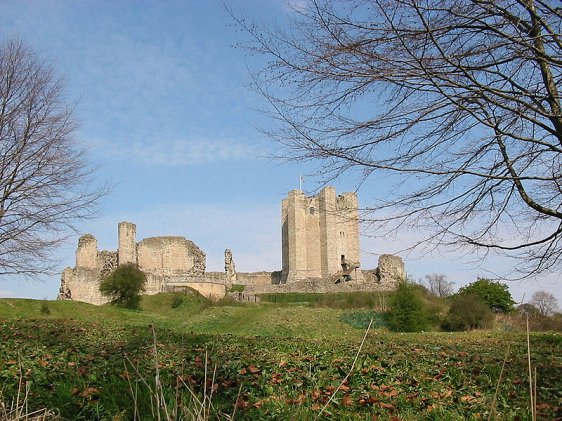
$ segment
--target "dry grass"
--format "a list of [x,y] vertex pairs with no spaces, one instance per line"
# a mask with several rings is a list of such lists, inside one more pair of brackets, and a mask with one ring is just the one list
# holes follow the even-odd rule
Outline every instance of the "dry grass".
[[30,387],[28,382],[23,382],[21,375],[19,381],[18,393],[14,401],[8,403],[4,398],[2,391],[0,389],[0,419],[4,421],[54,421],[60,419],[59,415],[55,412],[46,408],[33,411],[28,411],[28,402]]

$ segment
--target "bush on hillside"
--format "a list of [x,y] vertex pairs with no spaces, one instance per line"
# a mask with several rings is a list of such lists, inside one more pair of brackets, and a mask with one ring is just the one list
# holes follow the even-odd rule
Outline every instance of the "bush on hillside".
[[491,310],[488,306],[478,295],[470,293],[456,294],[452,299],[449,311],[443,324],[443,329],[451,331],[463,331],[490,327],[493,321],[494,316]]
[[181,295],[177,294],[175,294],[170,304],[171,309],[172,308],[176,308],[180,307],[183,302],[183,298]]
[[100,292],[111,300],[111,304],[131,309],[138,309],[140,304],[141,295],[145,290],[146,280],[147,282],[146,274],[134,264],[125,264],[120,266],[107,276],[100,284]]
[[379,328],[385,326],[385,318],[383,313],[371,311],[356,311],[354,312],[349,312],[343,313],[340,317],[340,321],[341,321],[355,328],[362,329],[366,329],[371,321],[372,320],[371,328]]
[[428,330],[430,326],[426,305],[420,297],[419,290],[416,285],[408,282],[402,282],[391,296],[389,301],[390,307],[387,317],[387,326],[392,330],[398,332],[416,332]]
[[483,278],[478,278],[476,281],[460,289],[458,293],[459,295],[466,294],[473,294],[479,296],[488,306],[491,310],[497,313],[502,313],[511,312],[515,303],[508,289],[508,286],[502,283]]
[[48,301],[44,300],[41,302],[40,309],[40,313],[43,315],[50,315],[51,313],[51,312]]
[[556,313],[551,316],[544,316],[537,307],[527,303],[519,305],[513,315],[511,315],[510,320],[511,325],[518,331],[526,331],[528,322],[530,331],[553,331],[562,332],[562,314]]

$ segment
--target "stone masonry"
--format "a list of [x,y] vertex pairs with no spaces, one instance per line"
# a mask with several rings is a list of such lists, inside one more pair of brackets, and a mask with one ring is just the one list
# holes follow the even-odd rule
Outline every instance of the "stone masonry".
[[118,251],[98,251],[97,239],[89,233],[79,238],[76,254],[76,264],[74,268],[67,268],[62,272],[59,299],[76,300],[100,305],[108,300],[99,293],[99,285],[102,279],[122,264],[135,264],[147,274],[146,294],[153,294],[166,291],[175,291],[192,288],[213,299],[223,298],[232,284],[246,285],[245,290],[251,294],[278,292],[320,292],[392,290],[405,275],[404,265],[400,257],[386,254],[380,256],[377,269],[360,270],[359,220],[357,195],[353,193],[336,194],[335,187],[326,187],[315,196],[307,196],[300,190],[290,191],[281,206],[282,252],[282,271],[246,273],[236,271],[232,250],[225,249],[225,272],[206,272],[206,255],[197,245],[184,237],[168,236],[147,238],[136,242],[136,225],[130,222],[118,223]]
[[331,279],[335,281],[362,280],[362,274],[359,269],[360,261],[358,206],[356,193],[345,193],[336,197],[335,187],[326,187],[316,196],[308,197],[300,190],[292,190],[282,202],[282,283],[291,283],[308,279]]
[[225,293],[224,285],[220,288],[210,285],[199,286],[205,273],[206,257],[199,247],[192,242],[182,237],[155,237],[136,242],[136,225],[129,222],[121,222],[118,226],[118,252],[106,251],[98,251],[96,238],[90,234],[83,235],[79,240],[76,255],[76,266],[72,268],[67,268],[63,271],[58,299],[69,299],[87,302],[100,305],[108,300],[99,293],[99,285],[102,279],[114,270],[118,265],[127,264],[135,264],[147,274],[146,293],[152,294],[175,289],[184,284],[197,283],[197,289],[205,295],[212,295],[212,298],[222,298]]

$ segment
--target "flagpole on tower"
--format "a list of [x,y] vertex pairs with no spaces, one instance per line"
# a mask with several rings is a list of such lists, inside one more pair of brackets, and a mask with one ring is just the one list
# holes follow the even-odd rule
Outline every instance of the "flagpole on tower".
[[303,180],[302,174],[299,174],[299,190],[303,191],[302,190],[302,186]]

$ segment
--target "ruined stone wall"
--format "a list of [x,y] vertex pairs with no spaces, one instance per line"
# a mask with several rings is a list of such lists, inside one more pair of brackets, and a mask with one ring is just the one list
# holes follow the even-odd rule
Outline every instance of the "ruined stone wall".
[[[136,233],[136,226],[128,222],[121,222],[118,226],[118,251],[97,251],[97,239],[92,234],[86,234],[79,239],[76,255],[76,267],[64,269],[61,278],[61,284],[59,294],[59,299],[68,299],[87,302],[95,304],[102,304],[108,301],[99,291],[99,286],[102,280],[120,265],[125,264],[137,264],[147,275],[146,294],[154,294],[165,291],[168,282],[185,282],[195,277],[197,282],[208,282],[205,277],[206,256],[194,243],[182,237],[156,237],[143,240],[139,244],[135,243]],[[221,283],[225,283],[223,273]]]
[[[208,282],[227,283],[226,277],[224,272],[205,272],[203,279]],[[193,278],[201,279],[201,277],[195,277]]]
[[99,271],[98,278],[102,279],[106,277],[117,268],[118,264],[118,253],[114,251],[107,251],[105,250],[98,253],[98,259],[97,257],[98,265],[98,269]]
[[316,277],[316,279],[311,279],[296,281],[289,284],[270,285],[262,284],[252,284],[246,286],[244,293],[249,295],[269,293],[331,293],[346,292],[363,291],[367,292],[386,291],[390,291],[396,289],[388,285],[382,285],[375,283],[368,283],[360,281],[352,281],[336,284]]
[[162,274],[176,274],[181,273],[187,275],[203,275],[205,271],[206,261],[206,256],[194,243],[182,237],[154,237],[145,239],[138,243],[137,250],[139,268],[144,271],[155,271]]
[[279,283],[275,276],[280,272],[259,272],[243,273],[239,272],[236,284],[249,285],[253,284],[258,285],[271,285],[275,283],[275,282]]
[[375,273],[378,283],[382,285],[387,285],[394,289],[398,283],[406,278],[405,266],[401,258],[397,256],[388,254],[382,254],[378,260],[378,266]]
[[205,297],[214,300],[218,300],[224,298],[226,295],[226,286],[223,284],[218,284],[205,282],[189,281],[180,280],[182,281],[175,283],[177,282],[170,281],[164,284],[165,291],[170,292],[177,292],[185,290],[186,288],[190,288],[195,290]]
[[77,267],[73,268],[66,268],[61,275],[61,284],[58,299],[79,301],[99,305],[103,304],[109,301],[107,298],[103,297],[99,291],[100,280],[99,277],[99,270],[82,267]]

